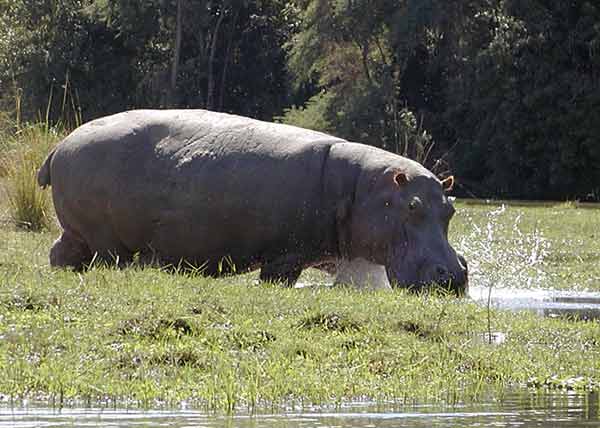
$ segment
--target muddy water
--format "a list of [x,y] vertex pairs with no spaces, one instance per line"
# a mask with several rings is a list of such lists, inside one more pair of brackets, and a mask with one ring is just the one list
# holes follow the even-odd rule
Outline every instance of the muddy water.
[[564,316],[584,320],[595,320],[600,319],[600,292],[586,292],[564,291],[544,289],[494,288],[480,287],[470,287],[469,296],[482,305],[487,305],[489,296],[491,307],[513,310],[531,310],[543,316],[553,317]]
[[346,405],[338,409],[309,409],[271,414],[224,416],[217,416],[191,410],[153,411],[125,410],[102,408],[66,408],[61,411],[32,406],[21,408],[0,407],[0,428],[15,427],[25,428],[42,427],[101,427],[105,428],[120,427],[218,427],[263,428],[354,427],[358,428],[383,427],[405,427],[409,428],[448,427],[600,427],[599,403],[600,399],[597,394],[584,395],[570,394],[511,393],[504,396],[502,401],[448,407],[423,405],[403,407],[359,403]]

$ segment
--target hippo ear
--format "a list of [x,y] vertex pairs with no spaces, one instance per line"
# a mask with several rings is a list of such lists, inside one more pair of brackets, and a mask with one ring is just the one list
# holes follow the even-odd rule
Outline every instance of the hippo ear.
[[449,192],[453,189],[455,181],[454,178],[454,176],[450,176],[445,179],[441,181],[442,189],[443,187],[444,192]]
[[394,181],[397,185],[401,187],[407,184],[409,180],[406,174],[402,172],[397,172],[394,176]]

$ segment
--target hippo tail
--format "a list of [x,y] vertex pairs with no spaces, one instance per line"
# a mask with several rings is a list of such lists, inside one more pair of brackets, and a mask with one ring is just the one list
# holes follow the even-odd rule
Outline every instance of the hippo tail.
[[46,158],[39,170],[37,176],[37,182],[40,187],[45,188],[51,185],[51,180],[50,167],[51,161],[55,153],[55,149],[52,149]]

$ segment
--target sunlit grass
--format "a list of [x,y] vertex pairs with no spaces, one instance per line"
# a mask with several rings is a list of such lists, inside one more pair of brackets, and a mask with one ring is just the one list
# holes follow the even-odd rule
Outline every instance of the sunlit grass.
[[50,150],[60,139],[61,134],[57,131],[42,125],[29,125],[11,134],[4,133],[0,142],[0,178],[3,177],[2,186],[0,193],[7,199],[8,203],[10,218],[17,227],[35,231],[49,228],[52,222],[52,216],[53,208],[51,207],[49,191],[41,189],[37,183],[37,172],[43,161]]
[[533,314],[494,312],[494,329],[505,332],[508,339],[499,345],[488,345],[484,339],[486,309],[465,301],[433,296],[412,296],[402,293],[364,293],[340,289],[288,289],[276,286],[255,286],[251,277],[216,280],[163,273],[153,269],[139,270],[95,269],[83,275],[49,270],[42,266],[4,268],[0,299],[1,371],[0,392],[16,399],[31,395],[45,397],[56,404],[75,398],[93,401],[106,400],[143,406],[178,403],[184,399],[207,409],[228,411],[307,404],[330,404],[351,399],[454,402],[475,399],[481,394],[515,385],[531,385],[555,379],[581,379],[574,387],[596,389],[600,358],[597,342],[600,332],[598,323],[578,323],[539,318]]

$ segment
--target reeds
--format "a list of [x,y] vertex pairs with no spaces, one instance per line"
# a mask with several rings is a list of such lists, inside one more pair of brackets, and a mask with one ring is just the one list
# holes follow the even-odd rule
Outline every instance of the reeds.
[[61,132],[55,128],[39,125],[28,125],[9,135],[0,136],[0,176],[3,180],[3,191],[9,203],[9,215],[11,220],[17,227],[33,231],[38,231],[49,228],[51,224],[51,199],[48,191],[40,188],[37,183],[37,172],[48,153],[60,138]]

